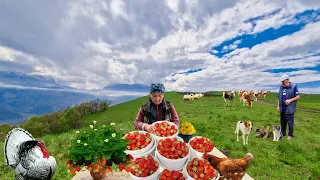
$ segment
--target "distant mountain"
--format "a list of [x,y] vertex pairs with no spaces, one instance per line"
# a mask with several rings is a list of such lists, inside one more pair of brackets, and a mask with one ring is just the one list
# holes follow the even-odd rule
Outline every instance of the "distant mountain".
[[[53,78],[48,76],[36,75],[28,75],[23,73],[15,72],[0,71],[0,82],[4,83],[5,84],[22,86],[27,87],[50,88],[48,89],[66,89],[66,87],[63,87],[59,86]],[[72,88],[70,87],[66,86],[69,88]]]
[[94,96],[89,94],[73,92],[69,91],[45,90],[21,89],[9,88],[0,88],[0,123],[8,123],[13,124],[21,122],[29,117],[33,115],[39,115],[52,112],[57,111],[80,104],[81,102],[88,101],[92,100],[97,98]]
[[109,90],[118,91],[122,91],[139,92],[149,92],[149,88],[151,88],[147,85],[141,84],[112,84],[114,85],[107,86],[102,89]]

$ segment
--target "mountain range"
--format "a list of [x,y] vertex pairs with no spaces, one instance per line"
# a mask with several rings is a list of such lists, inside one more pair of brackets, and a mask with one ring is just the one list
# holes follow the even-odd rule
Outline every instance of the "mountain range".
[[[0,124],[4,123],[13,124],[18,124],[26,120],[31,116],[36,115],[40,115],[57,111],[80,104],[82,102],[97,99],[108,100],[113,105],[132,100],[142,96],[140,95],[131,95],[130,92],[138,92],[141,94],[147,94],[149,87],[142,84],[115,84],[104,87],[101,91],[124,91],[128,92],[127,94],[118,96],[110,96],[106,93],[102,95],[94,95],[88,91],[80,91],[68,86],[64,86],[60,85],[51,77],[39,75],[28,75],[23,73],[15,72],[0,71]],[[96,92],[100,90],[95,90]]]

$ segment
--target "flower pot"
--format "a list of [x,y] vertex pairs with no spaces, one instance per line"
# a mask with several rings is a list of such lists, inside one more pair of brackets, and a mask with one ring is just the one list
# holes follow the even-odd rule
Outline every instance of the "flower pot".
[[188,143],[190,139],[194,137],[194,134],[191,135],[187,134],[183,134],[179,133],[178,136],[182,138],[184,141],[184,142]]
[[105,178],[106,174],[106,172],[105,171],[101,172],[96,172],[90,171],[90,174],[94,180],[101,180]]

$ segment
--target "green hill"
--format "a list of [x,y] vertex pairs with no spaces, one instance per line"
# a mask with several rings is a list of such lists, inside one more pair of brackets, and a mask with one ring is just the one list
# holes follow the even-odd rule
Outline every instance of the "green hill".
[[[187,121],[193,123],[197,131],[197,135],[204,136],[210,138],[218,149],[231,152],[231,158],[237,158],[242,157],[245,153],[250,152],[255,156],[247,173],[255,179],[320,179],[320,164],[318,163],[320,159],[320,132],[317,127],[320,127],[319,117],[319,113],[315,113],[298,110],[295,117],[295,126],[294,137],[292,141],[285,139],[278,142],[274,142],[270,139],[255,138],[253,131],[250,135],[247,147],[242,145],[242,141],[237,142],[234,133],[237,121],[241,120],[253,122],[253,128],[259,128],[264,125],[279,125],[279,116],[275,107],[258,104],[253,102],[253,109],[240,105],[238,97],[231,103],[231,107],[226,107],[224,102],[221,96],[215,96],[205,97],[191,101],[184,101],[181,94],[173,92],[165,94],[166,99],[170,100],[175,106],[182,122]],[[94,120],[105,123],[115,122],[119,129],[122,128],[125,132],[134,130],[133,123],[141,104],[147,100],[147,96],[132,101],[109,107],[106,111],[90,115],[85,118],[85,123],[88,125]],[[60,180],[71,179],[65,168],[67,149],[70,144],[70,140],[74,135],[75,130],[66,133],[55,135],[49,135],[42,137],[46,143],[50,153],[57,159],[58,165],[57,171],[53,179]],[[3,156],[1,154],[0,159],[0,179],[13,179],[15,173],[9,167],[5,165]],[[320,102],[320,95],[302,95],[300,100],[311,104]],[[264,100],[276,101],[276,95],[270,95]],[[3,153],[3,139],[0,143],[0,152]],[[306,100],[302,99],[306,96]]]

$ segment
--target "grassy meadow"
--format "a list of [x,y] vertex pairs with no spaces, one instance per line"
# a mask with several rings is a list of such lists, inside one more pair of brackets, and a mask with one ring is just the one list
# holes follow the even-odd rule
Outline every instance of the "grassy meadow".
[[[278,142],[274,142],[270,139],[255,138],[253,132],[251,133],[248,141],[249,145],[243,146],[241,137],[239,142],[236,141],[236,135],[233,134],[235,130],[237,121],[241,120],[253,122],[253,128],[259,128],[264,125],[279,125],[279,115],[275,107],[254,103],[252,109],[240,105],[238,95],[231,104],[230,107],[226,107],[222,97],[204,97],[191,101],[184,101],[181,94],[171,92],[165,94],[166,99],[172,102],[175,106],[182,122],[187,121],[193,123],[197,131],[197,135],[204,136],[210,138],[218,149],[230,152],[232,158],[238,158],[242,157],[248,152],[253,153],[254,157],[247,172],[252,178],[260,180],[261,179],[291,180],[302,179],[320,179],[320,130],[319,113],[309,112],[298,110],[295,116],[295,126],[294,137],[291,142],[286,139]],[[88,125],[94,120],[104,123],[115,122],[119,129],[122,128],[124,132],[134,130],[133,122],[141,104],[147,100],[147,96],[132,101],[109,107],[106,111],[91,115],[86,117],[85,121]],[[46,143],[51,154],[56,158],[58,165],[57,171],[53,178],[55,180],[64,180],[73,178],[66,172],[65,163],[67,159],[67,148],[70,144],[70,140],[74,135],[75,130],[71,130],[70,132],[42,137]],[[3,139],[0,142],[0,180],[14,179],[14,172],[4,164],[3,149]],[[301,95],[301,101],[298,106],[314,108],[319,105],[320,99],[320,95]],[[276,102],[277,94],[271,94],[263,100],[267,102]]]

